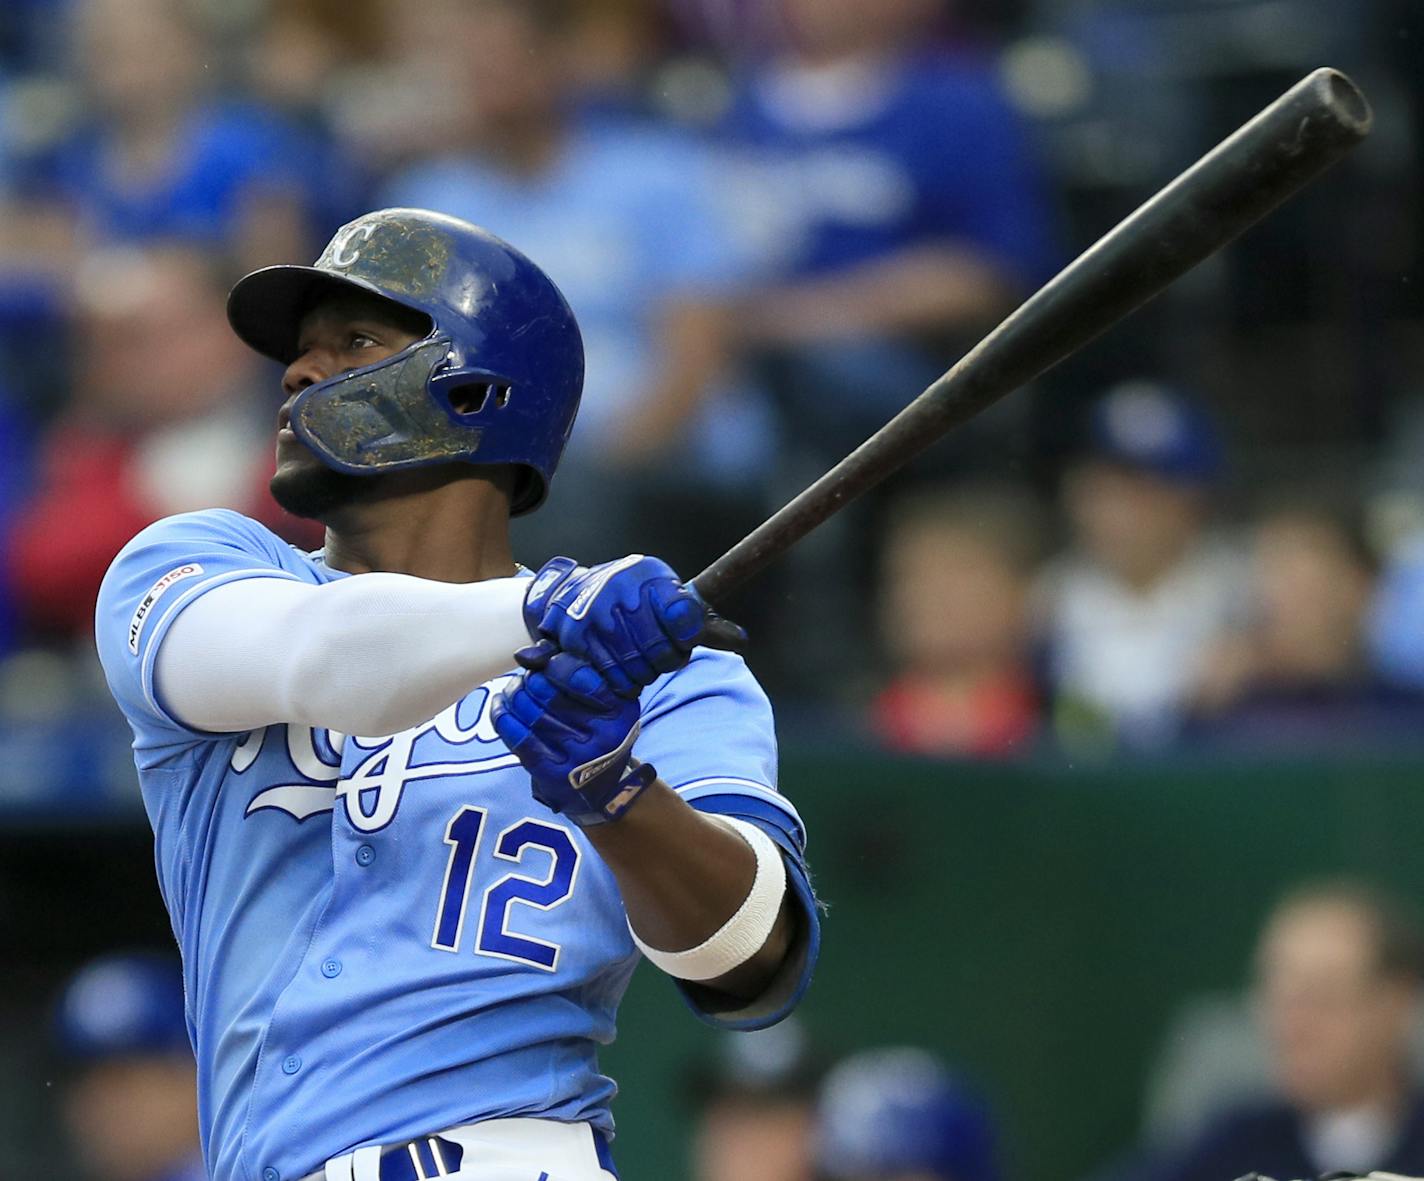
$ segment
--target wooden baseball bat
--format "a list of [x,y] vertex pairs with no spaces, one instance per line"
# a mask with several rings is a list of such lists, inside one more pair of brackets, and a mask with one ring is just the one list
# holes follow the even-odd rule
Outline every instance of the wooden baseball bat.
[[836,511],[898,469],[945,434],[1072,354],[1248,228],[1342,157],[1367,136],[1373,119],[1367,100],[1351,80],[1337,70],[1315,70],[1130,215],[1051,280],[887,424],[693,579],[697,591],[713,605]]

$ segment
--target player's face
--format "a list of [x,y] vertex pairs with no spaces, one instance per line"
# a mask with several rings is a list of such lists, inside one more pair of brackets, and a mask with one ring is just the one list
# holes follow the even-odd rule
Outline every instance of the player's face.
[[302,318],[298,336],[298,355],[285,370],[282,385],[286,396],[277,418],[276,471],[269,486],[279,505],[296,515],[325,520],[331,513],[373,494],[379,478],[346,475],[326,467],[297,437],[290,425],[291,406],[301,391],[331,377],[382,361],[422,338],[426,330],[420,315],[395,307],[377,297],[354,293],[334,296],[317,304]]

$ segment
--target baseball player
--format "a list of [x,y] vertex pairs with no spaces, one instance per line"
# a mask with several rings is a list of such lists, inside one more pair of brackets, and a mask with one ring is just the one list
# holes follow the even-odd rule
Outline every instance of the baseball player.
[[777,793],[770,705],[740,659],[720,649],[735,633],[659,560],[635,555],[588,569],[558,557],[531,577],[512,558],[507,520],[540,506],[573,422],[582,384],[583,351],[573,314],[549,278],[518,251],[472,225],[429,211],[390,208],[341,228],[313,267],[267,267],[240,280],[228,302],[233,330],[256,350],[285,364],[272,491],[283,506],[326,524],[325,550],[301,553],[235,512],[207,511],[165,519],[135,536],[109,569],[97,606],[97,643],[111,689],[130,722],[161,887],[183,955],[205,1160],[214,1179],[241,1181],[589,1181],[617,1176],[610,1153],[612,1084],[596,1063],[639,951],[673,977],[696,1013],[718,1026],[748,1029],[775,1023],[797,1003],[813,968],[820,934],[796,810]]

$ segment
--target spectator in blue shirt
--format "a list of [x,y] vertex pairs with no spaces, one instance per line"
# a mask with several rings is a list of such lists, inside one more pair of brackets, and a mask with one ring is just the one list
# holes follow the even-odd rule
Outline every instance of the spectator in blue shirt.
[[826,1076],[819,1096],[816,1133],[817,1177],[822,1181],[1000,1181],[995,1119],[986,1101],[928,1051],[911,1046],[866,1050],[842,1061]]
[[745,307],[740,326],[750,342],[791,354],[790,384],[805,391],[800,401],[850,429],[834,443],[854,442],[948,366],[950,341],[968,342],[1000,317],[1051,268],[1050,217],[1025,129],[997,86],[991,62],[977,55],[924,49],[931,19],[942,6],[933,0],[891,0],[871,6],[855,0],[781,0],[789,52],[751,74],[742,85],[725,129],[749,166],[740,186],[744,224],[759,232],[758,250],[769,261],[763,288]]
[[63,273],[82,249],[96,242],[183,238],[228,252],[243,266],[305,253],[344,212],[345,182],[329,151],[314,137],[298,130],[258,103],[220,97],[215,91],[219,55],[194,9],[178,0],[77,0],[73,15],[73,72],[85,90],[86,112],[72,133],[33,160],[20,181],[21,209],[12,210],[11,263],[31,245]]
[[1391,555],[1383,573],[1369,621],[1369,642],[1375,667],[1385,677],[1399,684],[1424,691],[1424,614],[1424,532],[1402,542]]
[[[468,75],[470,123],[447,153],[416,162],[390,179],[380,203],[438,209],[486,227],[539,260],[571,302],[585,337],[587,374],[579,427],[552,490],[554,508],[529,524],[538,532],[532,548],[550,548],[579,537],[582,557],[613,554],[631,532],[631,544],[648,546],[647,520],[635,524],[640,505],[666,516],[666,505],[638,484],[697,451],[697,459],[677,467],[677,484],[719,465],[718,454],[740,462],[747,433],[725,399],[714,414],[708,406],[726,362],[724,300],[738,273],[731,241],[710,198],[718,170],[708,150],[670,127],[624,117],[574,114],[577,75],[567,61],[572,13],[563,3],[484,0],[466,7],[454,35],[434,51],[480,62]],[[626,491],[629,505],[609,512],[609,497]]]

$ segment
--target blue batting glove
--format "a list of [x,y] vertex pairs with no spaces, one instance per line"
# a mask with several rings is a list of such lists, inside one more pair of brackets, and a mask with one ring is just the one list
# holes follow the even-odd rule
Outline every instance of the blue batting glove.
[[559,556],[551,559],[542,566],[531,581],[524,600],[523,615],[525,626],[532,640],[537,641],[541,638],[539,626],[554,594],[569,578],[588,573],[586,568],[571,558]]
[[641,725],[639,700],[617,694],[596,671],[571,654],[530,647],[518,653],[525,672],[493,700],[491,714],[494,728],[530,775],[533,795],[543,804],[583,827],[617,820],[657,776],[654,768],[630,755]]
[[[556,558],[541,569],[535,581],[547,587],[526,596],[525,619],[542,650],[559,650],[582,658],[621,695],[634,698],[661,675],[683,668],[697,645],[736,649],[746,640],[744,631],[715,614],[690,584],[683,584],[671,567],[657,558],[633,555],[584,570],[567,558]],[[536,623],[531,619],[535,611],[543,611]]]

